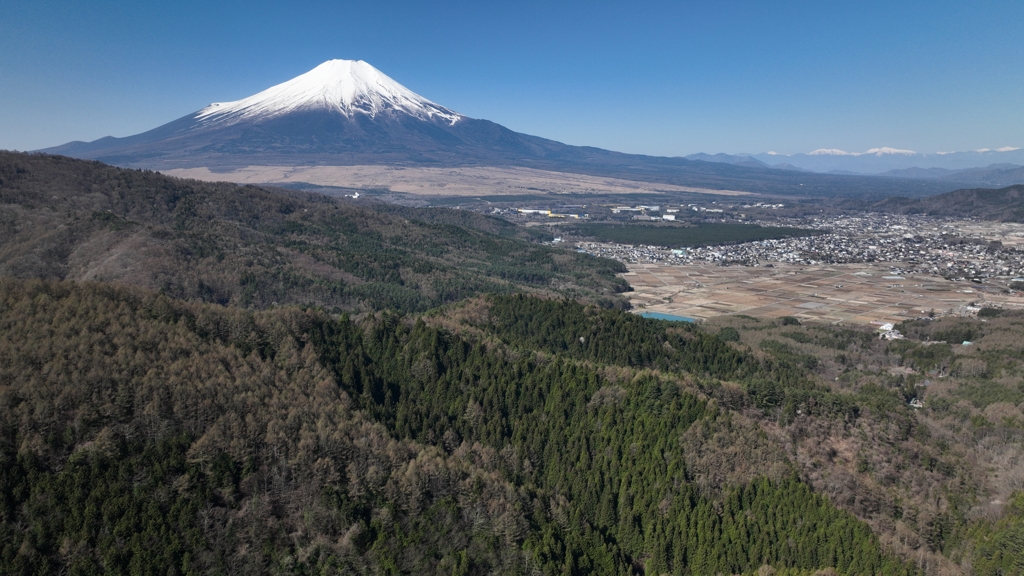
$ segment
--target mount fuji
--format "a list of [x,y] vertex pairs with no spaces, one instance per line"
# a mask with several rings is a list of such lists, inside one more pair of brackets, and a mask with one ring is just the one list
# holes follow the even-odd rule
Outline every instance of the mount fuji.
[[330,60],[293,79],[238,101],[212,104],[196,112],[142,134],[121,138],[107,137],[91,142],[74,142],[41,151],[98,160],[125,166],[155,168],[208,166],[223,167],[258,164],[322,164],[337,165],[411,162],[422,163],[460,163],[495,156],[537,155],[537,145],[496,124],[466,117],[421,97],[363,61]]
[[627,154],[590,147],[575,146],[516,132],[490,121],[471,118],[419,96],[364,61],[330,60],[299,76],[241,100],[211,104],[202,109],[144,133],[121,138],[107,137],[91,142],[73,142],[40,151],[99,161],[121,166],[162,170],[206,168],[218,174],[253,166],[314,166],[517,167],[710,189],[789,194],[828,194],[921,195],[950,191],[949,185],[893,178],[871,178],[802,173],[770,168],[756,161],[740,164]]
[[463,116],[436,104],[414,93],[363,61],[331,60],[320,65],[309,72],[250,97],[234,102],[212,104],[197,113],[195,118],[207,126],[230,125],[247,121],[256,122],[299,112],[328,111],[350,119],[359,113],[373,118],[379,116],[406,116],[429,122],[438,120],[453,126]]

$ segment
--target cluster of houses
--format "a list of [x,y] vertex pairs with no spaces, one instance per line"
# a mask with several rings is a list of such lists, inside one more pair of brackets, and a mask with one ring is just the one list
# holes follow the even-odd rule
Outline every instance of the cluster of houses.
[[530,209],[518,208],[517,213],[525,215],[537,215],[546,216],[550,218],[572,218],[574,219],[589,218],[589,214],[561,213],[557,213],[549,209]]

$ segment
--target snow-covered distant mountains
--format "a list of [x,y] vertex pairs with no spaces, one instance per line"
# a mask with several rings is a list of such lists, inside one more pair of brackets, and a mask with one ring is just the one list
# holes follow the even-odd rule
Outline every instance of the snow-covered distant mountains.
[[1024,150],[1016,147],[1008,147],[961,152],[919,153],[914,151],[883,147],[860,152],[848,152],[837,149],[820,149],[804,154],[787,155],[771,152],[759,154],[692,154],[687,159],[723,163],[740,166],[758,166],[777,169],[843,175],[871,175],[897,178],[920,179],[995,186],[999,187],[1024,183]]
[[[656,184],[779,194],[822,195],[927,195],[953,190],[955,186],[936,181],[804,173],[797,157],[731,157],[719,155],[687,159],[626,154],[592,147],[575,146],[516,132],[488,120],[470,118],[416,94],[364,61],[330,60],[301,75],[241,100],[216,103],[147,132],[122,138],[107,137],[91,142],[73,142],[41,151],[95,160],[122,166],[153,169],[206,168],[218,174],[253,166],[343,166],[364,165],[452,167],[465,166],[517,167],[618,178]],[[793,165],[780,170],[776,165],[788,162]]]
[[842,171],[864,174],[882,174],[891,170],[940,168],[948,170],[960,170],[986,167],[995,164],[1007,164],[1024,165],[1024,150],[1016,147],[1006,147],[997,149],[984,149],[972,151],[929,153],[918,153],[913,151],[890,148],[876,148],[860,153],[850,153],[839,150],[823,149],[804,154],[786,155],[767,153],[752,156],[769,165],[787,163],[801,168],[818,172]]

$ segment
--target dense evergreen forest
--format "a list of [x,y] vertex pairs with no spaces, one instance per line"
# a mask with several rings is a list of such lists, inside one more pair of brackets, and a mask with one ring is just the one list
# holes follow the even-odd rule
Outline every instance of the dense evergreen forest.
[[[911,573],[911,568],[883,552],[869,527],[814,493],[783,460],[751,454],[750,470],[708,479],[691,436],[743,426],[681,372],[657,370],[658,363],[685,362],[709,379],[732,375],[742,365],[750,376],[773,367],[742,356],[717,338],[697,333],[670,335],[663,323],[576,304],[508,297],[475,302],[489,313],[494,330],[471,327],[454,332],[437,324],[447,316],[410,318],[384,312],[357,320],[294,308],[257,312],[177,301],[159,294],[105,285],[3,280],[0,446],[0,550],[9,573],[382,573],[661,573],[702,574],[752,572],[764,565],[807,570],[829,567],[850,574]],[[510,309],[543,307],[551,323],[576,329],[571,320],[584,314],[617,319],[618,335],[632,334],[640,350],[673,335],[691,342],[701,355],[664,346],[632,368],[600,355],[556,354],[515,337]]]
[[652,225],[638,224],[616,225],[595,223],[575,225],[568,229],[567,233],[604,242],[666,246],[675,248],[704,246],[816,235],[823,233],[818,230],[787,227],[763,226],[748,224],[716,223],[704,223],[693,225],[668,224]]

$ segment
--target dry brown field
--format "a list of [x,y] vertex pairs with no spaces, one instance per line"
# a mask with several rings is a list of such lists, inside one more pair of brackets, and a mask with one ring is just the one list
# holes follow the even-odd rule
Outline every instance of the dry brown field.
[[972,304],[1011,308],[1024,308],[1024,294],[1007,294],[1001,287],[949,281],[937,276],[922,274],[896,276],[890,273],[887,265],[855,264],[808,266],[776,264],[774,268],[706,265],[630,264],[624,277],[635,290],[630,295],[630,302],[638,309],[694,318],[699,320],[727,314],[743,314],[756,317],[794,316],[802,320],[822,323],[849,324],[895,323],[929,314],[958,313],[961,307]]
[[1000,241],[1007,248],[1018,248],[1024,245],[1024,224],[1008,222],[964,221],[951,223],[962,233],[971,236],[979,236],[987,240],[993,240]]
[[387,189],[393,192],[447,197],[464,196],[562,194],[617,194],[667,192],[703,193],[725,196],[749,195],[748,192],[709,189],[648,183],[604,177],[514,167],[416,168],[380,166],[250,166],[229,172],[213,172],[206,168],[174,169],[161,172],[171,176],[209,181],[225,181],[243,184],[307,183],[316,185],[366,189]]

